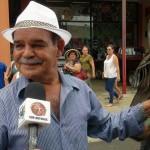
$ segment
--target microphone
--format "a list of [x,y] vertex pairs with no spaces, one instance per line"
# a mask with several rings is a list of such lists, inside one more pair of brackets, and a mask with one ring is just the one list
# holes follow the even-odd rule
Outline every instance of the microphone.
[[19,119],[18,128],[23,129],[29,128],[29,150],[33,150],[33,149],[37,148],[37,143],[38,129],[44,127],[50,123],[50,102],[46,101],[46,95],[45,90],[42,84],[38,82],[32,82],[28,84],[28,85],[25,89],[24,97],[25,101],[23,102],[19,108]]

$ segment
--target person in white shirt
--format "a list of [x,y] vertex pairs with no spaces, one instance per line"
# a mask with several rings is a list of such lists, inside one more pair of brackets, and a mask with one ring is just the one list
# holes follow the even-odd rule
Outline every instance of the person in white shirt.
[[114,53],[114,46],[113,44],[109,44],[107,47],[107,53],[106,60],[104,62],[104,71],[102,75],[105,80],[105,88],[109,93],[110,98],[109,100],[109,104],[105,105],[108,107],[114,106],[113,105],[113,97],[115,96],[117,99],[117,103],[119,102],[120,98],[119,94],[114,90],[114,85],[116,81],[120,81],[120,77],[119,64],[117,56]]

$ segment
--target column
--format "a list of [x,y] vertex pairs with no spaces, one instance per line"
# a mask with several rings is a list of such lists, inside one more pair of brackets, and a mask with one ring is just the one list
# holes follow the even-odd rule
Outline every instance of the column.
[[8,28],[9,28],[9,6],[8,2],[9,4],[8,0],[0,0],[0,11],[1,9],[0,14],[0,61],[6,63],[4,64],[9,65],[10,63],[10,43],[6,40],[4,38],[1,34],[2,31]]

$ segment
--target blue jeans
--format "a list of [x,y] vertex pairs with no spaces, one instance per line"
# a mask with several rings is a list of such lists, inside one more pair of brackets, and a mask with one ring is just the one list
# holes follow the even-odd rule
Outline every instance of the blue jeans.
[[109,98],[109,103],[113,103],[113,97],[115,96],[117,99],[119,95],[118,94],[114,89],[114,85],[116,78],[117,77],[113,78],[105,78],[105,90],[109,92],[110,100]]

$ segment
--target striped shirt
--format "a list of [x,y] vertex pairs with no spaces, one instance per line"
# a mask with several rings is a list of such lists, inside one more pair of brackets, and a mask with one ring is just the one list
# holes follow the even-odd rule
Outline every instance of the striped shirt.
[[[87,136],[96,138],[100,138],[110,143],[112,139],[119,137],[120,140],[124,140],[126,137],[133,136],[139,134],[143,131],[143,122],[145,119],[143,110],[139,104],[131,108],[127,109],[121,111],[116,114],[112,114],[104,110],[97,97],[93,91],[87,86],[85,82],[79,79],[72,76],[66,75],[59,73],[62,82],[61,86],[60,105],[60,120],[58,120],[52,112],[51,115],[51,123],[46,127],[39,132],[38,137],[38,147],[42,150],[88,150],[88,145]],[[7,86],[0,90],[0,150],[28,150],[28,130],[18,129],[18,111],[20,104],[24,101],[23,97],[24,89],[27,85],[29,81],[23,77],[20,78],[11,83]]]

